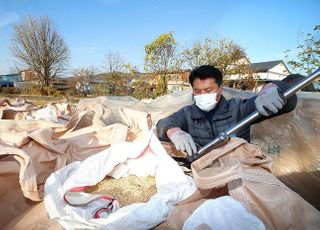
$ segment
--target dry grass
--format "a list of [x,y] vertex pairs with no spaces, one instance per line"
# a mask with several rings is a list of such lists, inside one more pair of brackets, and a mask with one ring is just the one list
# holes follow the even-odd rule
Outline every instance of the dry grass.
[[85,192],[95,194],[99,194],[109,196],[118,199],[121,207],[124,206],[135,203],[142,203],[146,202],[157,192],[156,187],[156,182],[154,176],[142,177],[135,176],[131,174],[130,176],[117,179],[111,177],[107,177],[95,186],[85,190]]

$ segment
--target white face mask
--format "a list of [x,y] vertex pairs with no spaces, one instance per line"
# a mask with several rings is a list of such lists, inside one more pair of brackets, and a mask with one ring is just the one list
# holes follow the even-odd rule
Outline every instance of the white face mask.
[[207,112],[211,110],[216,106],[217,102],[217,93],[211,93],[209,94],[203,94],[194,96],[194,101],[195,99],[196,104],[202,111],[206,111]]

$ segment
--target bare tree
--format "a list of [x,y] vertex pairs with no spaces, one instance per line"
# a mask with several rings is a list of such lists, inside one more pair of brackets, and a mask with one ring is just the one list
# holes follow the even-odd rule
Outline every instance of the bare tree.
[[123,65],[123,69],[124,73],[127,73],[132,75],[136,75],[140,74],[138,66],[132,65],[132,64],[128,62],[129,63],[127,63]]
[[110,50],[108,50],[105,56],[105,63],[107,72],[112,73],[117,72],[121,72],[123,69],[125,65],[125,58],[120,55],[119,53],[113,52]]
[[70,88],[77,92],[81,93],[85,96],[86,96],[91,92],[92,88],[92,83],[96,74],[97,70],[93,67],[89,67],[85,68],[79,68],[74,70],[73,73],[74,76],[73,79],[70,83]]
[[15,24],[13,27],[13,33],[11,39],[11,53],[19,62],[24,68],[28,68],[36,73],[37,80],[41,88],[42,93],[46,95],[46,87],[49,88],[53,78],[57,77],[65,70],[65,66],[67,65],[70,53],[68,48],[64,41],[55,28],[49,17],[44,17],[36,18],[32,16],[28,16],[21,24]]

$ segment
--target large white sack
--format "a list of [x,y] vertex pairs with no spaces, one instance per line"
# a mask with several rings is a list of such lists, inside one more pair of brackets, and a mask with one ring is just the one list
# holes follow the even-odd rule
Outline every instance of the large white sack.
[[[45,186],[45,196],[44,200],[46,209],[51,219],[56,219],[66,229],[86,228],[119,229],[149,229],[164,221],[167,216],[174,206],[176,204],[190,196],[195,190],[195,186],[193,181],[190,177],[186,176],[178,165],[167,153],[156,136],[152,133],[149,137],[145,137],[132,143],[126,142],[115,145],[110,148],[88,158],[82,162],[75,162],[68,165],[51,175],[47,180]],[[106,204],[104,199],[99,199],[99,195],[86,194],[82,193],[70,193],[70,189],[86,186],[95,185],[111,172],[113,176],[117,178],[128,174],[145,175],[155,174],[156,179],[157,193],[146,203],[138,203],[126,206],[121,208],[104,219],[93,219],[93,212]],[[64,200],[65,195],[72,200],[77,200],[81,203],[84,200],[90,200],[94,197],[96,201],[85,207],[75,207],[67,204]],[[147,162],[153,162],[147,167],[140,167]],[[145,154],[134,160],[142,153]],[[128,157],[133,159],[127,161]],[[81,197],[72,196],[76,194]]]
[[249,213],[243,205],[238,201],[229,196],[225,196],[215,199],[211,199],[206,201],[198,207],[186,221],[183,226],[183,230],[206,229],[217,229],[240,230],[264,230],[265,228],[264,224],[255,216]]

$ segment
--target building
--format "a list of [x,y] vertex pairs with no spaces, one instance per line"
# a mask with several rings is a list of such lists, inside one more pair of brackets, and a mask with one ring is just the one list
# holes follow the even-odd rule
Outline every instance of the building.
[[[27,69],[21,71],[17,73],[12,74],[0,75],[0,87],[15,87],[18,91],[22,92],[26,90],[27,88],[34,87],[34,83],[36,82],[37,78],[37,74],[33,71],[29,69]],[[69,85],[66,79],[62,78],[54,78],[51,83],[54,89],[64,91],[69,89]]]
[[[275,60],[277,61],[273,61],[254,63],[248,63],[252,72],[253,88],[253,90],[257,90],[263,86],[263,85],[272,81],[280,81],[290,74],[290,72],[285,63],[281,60]],[[231,75],[226,77],[227,78],[226,83],[229,87],[236,88],[237,83],[241,81],[245,81],[243,80],[249,77],[245,75]]]
[[15,83],[21,81],[22,79],[21,73],[14,73],[16,74],[12,74],[0,75],[0,87],[13,87]]
[[170,74],[169,79],[167,85],[167,89],[168,93],[171,93],[177,91],[181,91],[187,89],[188,89],[191,87],[189,81],[188,76],[189,78],[190,71],[183,71],[179,73],[174,73]]
[[[241,59],[238,64],[242,64],[244,63],[249,65],[252,72],[252,77],[251,79],[253,86],[249,87],[245,86],[241,89],[245,90],[248,88],[255,90],[259,89],[265,84],[272,81],[277,81],[281,80],[291,73],[282,60],[254,63],[250,63],[248,59]],[[185,70],[181,72],[170,73],[168,78],[167,91],[169,93],[176,91],[184,90],[190,88],[189,79],[190,70]],[[237,88],[239,82],[246,82],[249,75],[240,75],[236,74],[234,75],[228,75],[224,77],[224,84],[229,87],[233,88]],[[157,77],[161,77],[160,76],[150,78],[149,82],[152,86],[157,84]]]
[[[188,79],[190,72],[189,70],[184,70],[180,72],[174,72],[167,74],[167,80],[168,78],[167,85],[167,92],[170,93],[177,91],[186,90],[184,89],[189,89],[190,87],[189,79]],[[146,79],[148,79],[149,84],[153,86],[153,88],[156,88],[156,86],[158,83],[161,76],[162,75],[158,74],[154,76],[151,75],[153,74],[143,74],[147,76]]]
[[282,80],[283,79],[290,74],[290,71],[282,60],[276,60],[278,61],[273,61],[256,63],[252,63],[250,66],[254,74],[253,75],[254,79],[264,81]]

